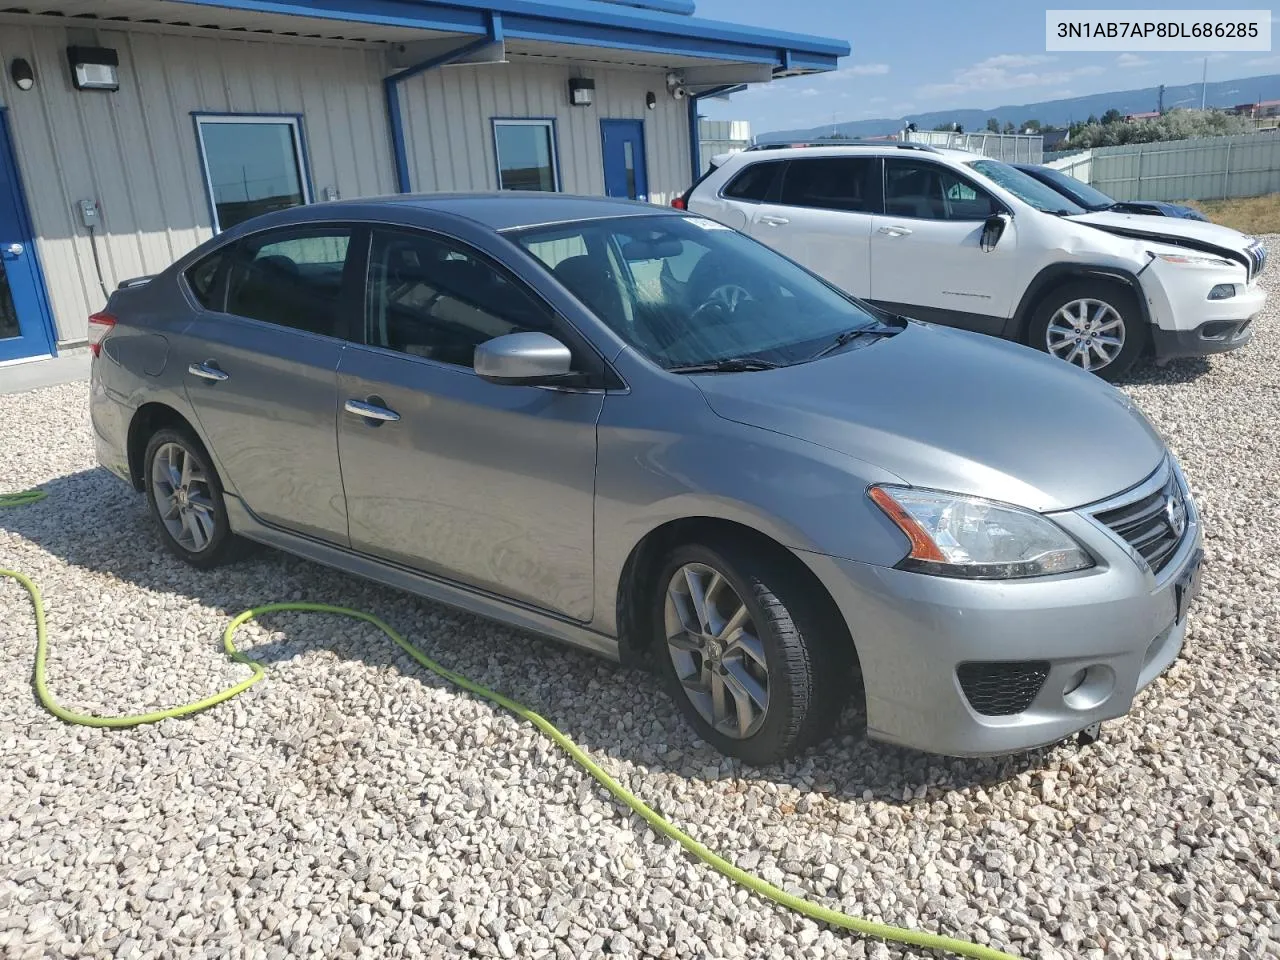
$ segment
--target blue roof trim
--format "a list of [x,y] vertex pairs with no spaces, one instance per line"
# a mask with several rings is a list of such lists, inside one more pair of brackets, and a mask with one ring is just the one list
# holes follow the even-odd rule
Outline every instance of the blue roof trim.
[[553,42],[592,44],[723,59],[783,64],[790,55],[793,64],[811,65],[811,69],[834,69],[838,58],[850,54],[850,45],[843,41],[734,25],[661,11],[627,7],[598,0],[449,0],[440,3],[433,0],[178,0],[193,6],[210,6],[403,27],[479,34],[486,32],[489,13],[503,14],[509,36]]

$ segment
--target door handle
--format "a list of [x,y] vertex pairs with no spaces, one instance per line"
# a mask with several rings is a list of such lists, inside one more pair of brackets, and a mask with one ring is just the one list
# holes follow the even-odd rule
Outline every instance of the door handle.
[[768,215],[762,215],[759,219],[761,223],[773,226],[789,224],[789,219],[787,218]]
[[344,408],[346,412],[371,420],[382,422],[396,422],[400,420],[400,415],[394,411],[379,404],[349,398],[345,403]]
[[908,236],[912,234],[912,230],[902,226],[895,225],[893,226],[884,226],[879,228],[878,232],[887,236],[896,237]]
[[202,363],[191,363],[188,368],[188,373],[195,376],[211,382],[222,382],[228,380],[230,375],[210,362]]

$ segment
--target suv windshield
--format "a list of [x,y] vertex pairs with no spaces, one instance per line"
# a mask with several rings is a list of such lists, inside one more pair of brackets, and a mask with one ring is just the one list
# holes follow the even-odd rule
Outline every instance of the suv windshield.
[[967,166],[1036,209],[1048,213],[1067,215],[1081,214],[1086,212],[1085,208],[1028,175],[1000,161],[989,159],[966,161]]
[[[1099,189],[1095,189],[1088,184],[1049,166],[1040,166],[1033,178],[1047,180],[1048,185],[1056,189],[1060,187],[1062,192],[1086,210],[1105,210],[1116,203]],[[1027,174],[1030,178],[1033,174]]]
[[759,366],[791,364],[809,359],[841,333],[880,325],[870,310],[758,242],[709,219],[663,215],[596,220],[516,231],[512,237],[625,341],[654,362],[667,369],[713,364],[723,361],[764,361]]

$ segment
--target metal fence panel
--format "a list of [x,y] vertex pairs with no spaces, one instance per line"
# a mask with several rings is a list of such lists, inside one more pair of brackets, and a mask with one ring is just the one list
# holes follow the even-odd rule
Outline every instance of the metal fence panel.
[[1043,155],[1043,137],[1039,135],[1011,134],[1000,134],[987,132],[959,133],[944,131],[914,131],[907,135],[910,142],[967,150],[985,156],[1010,162],[1041,163]]
[[1046,158],[1050,164],[1120,200],[1157,200],[1170,201],[1252,197],[1280,191],[1280,133],[1261,132],[1253,134],[1095,148],[1082,154],[1054,154]]

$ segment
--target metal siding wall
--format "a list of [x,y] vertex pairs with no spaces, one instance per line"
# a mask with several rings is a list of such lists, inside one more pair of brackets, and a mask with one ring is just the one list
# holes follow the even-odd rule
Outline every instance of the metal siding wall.
[[[568,65],[539,64],[516,58],[506,64],[443,67],[406,80],[402,93],[407,153],[414,191],[491,190],[498,188],[492,118],[552,117],[556,120],[557,145],[562,191],[596,196],[604,193],[600,119],[643,119],[650,201],[663,205],[687,189],[690,182],[687,109],[684,101],[674,101],[667,93],[662,72],[593,68],[584,71],[596,82],[594,105],[586,108],[568,106],[568,79],[574,73]],[[657,94],[657,108],[648,111],[644,100],[648,90]]]
[[191,112],[302,113],[311,182],[318,199],[329,185],[347,197],[394,192],[393,166],[380,82],[385,70],[380,52],[342,47],[174,35],[163,33],[96,30],[97,43],[119,51],[121,88],[117,93],[78,92],[71,86],[65,51],[70,41],[64,28],[0,25],[0,55],[5,63],[20,55],[32,61],[38,79],[34,90],[22,94],[4,77],[3,90],[57,324],[59,340],[79,340],[85,335],[86,317],[103,306],[87,234],[74,204],[81,199],[98,198],[102,213],[98,246],[108,290],[125,278],[159,271],[212,234],[209,210]]
[[[1143,200],[1174,201],[1258,196],[1280,191],[1280,138],[1272,134],[1245,134],[1241,135],[1096,148],[1089,151],[1089,162],[1067,171],[1119,200]],[[1054,165],[1066,170],[1070,162],[1064,159]]]

